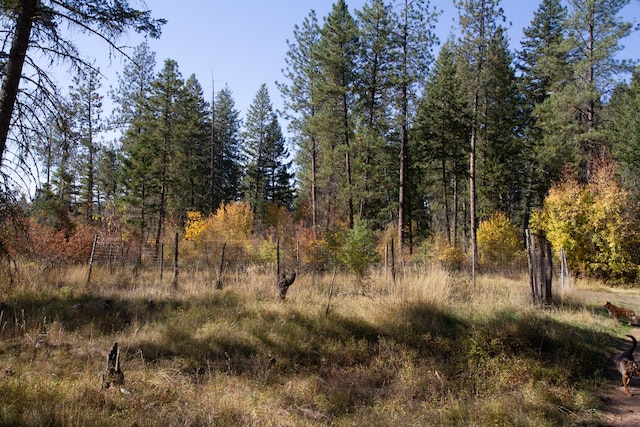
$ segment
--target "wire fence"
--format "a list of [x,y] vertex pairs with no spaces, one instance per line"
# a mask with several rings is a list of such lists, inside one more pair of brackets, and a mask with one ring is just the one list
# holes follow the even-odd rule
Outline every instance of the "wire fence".
[[[91,270],[94,265],[107,268],[110,274],[125,270],[156,272],[161,280],[165,274],[173,274],[174,283],[179,271],[188,274],[196,274],[203,273],[217,282],[226,274],[234,274],[238,276],[250,270],[279,275],[294,271],[305,274],[319,274],[343,269],[347,267],[340,263],[327,247],[316,242],[299,242],[292,239],[203,240],[199,241],[191,241],[179,238],[176,233],[174,237],[158,244],[142,243],[134,239],[125,239],[119,236],[108,236],[96,235],[92,246],[87,282],[91,281]],[[384,276],[395,282],[396,274],[416,266],[403,262],[394,252],[392,240],[375,266],[383,270]],[[561,289],[568,285],[569,272],[566,267],[566,258],[561,257],[561,262],[549,267],[551,275],[560,279]],[[526,271],[526,264],[510,268],[520,271]],[[529,264],[531,278],[533,272]]]
[[127,240],[117,237],[97,235],[94,240],[89,261],[90,266],[99,266],[108,268],[111,274],[122,269],[157,270],[160,276],[177,268],[185,272],[208,271],[218,276],[227,271],[245,271],[251,268],[260,268],[269,269],[277,273],[284,271],[316,272],[329,270],[335,267],[336,261],[325,248],[319,245],[302,245],[294,241],[249,240],[245,241],[235,240],[212,240],[197,242],[192,242],[177,238],[172,242],[161,242],[157,244],[142,243],[131,240]]

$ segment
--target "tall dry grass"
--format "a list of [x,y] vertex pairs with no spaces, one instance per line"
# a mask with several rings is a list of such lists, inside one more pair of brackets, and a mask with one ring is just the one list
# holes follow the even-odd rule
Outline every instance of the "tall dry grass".
[[[12,283],[0,278],[0,425],[271,425],[275,426],[348,425],[406,426],[439,425],[596,425],[602,420],[598,390],[611,379],[607,375],[609,353],[626,327],[609,318],[601,306],[605,297],[633,304],[639,301],[635,290],[615,291],[600,285],[578,283],[558,295],[556,304],[545,310],[530,306],[527,276],[481,275],[473,288],[469,276],[432,267],[406,268],[398,272],[395,281],[383,269],[361,279],[343,272],[301,273],[282,303],[276,299],[276,280],[273,271],[265,267],[225,274],[222,291],[213,289],[214,277],[203,271],[180,271],[177,289],[172,286],[170,272],[160,279],[157,271],[117,271],[95,268],[88,285],[85,266],[40,271],[36,265],[21,265]],[[123,390],[101,390],[100,374],[105,368],[105,357],[114,340],[120,343],[125,382]]]

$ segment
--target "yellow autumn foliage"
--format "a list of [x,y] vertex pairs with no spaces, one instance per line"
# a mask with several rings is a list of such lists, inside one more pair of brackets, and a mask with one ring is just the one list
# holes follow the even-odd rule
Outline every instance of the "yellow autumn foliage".
[[479,260],[480,265],[489,268],[506,267],[510,267],[522,261],[524,256],[524,249],[520,238],[515,227],[504,212],[496,212],[488,219],[481,222],[478,228],[477,233]]
[[221,250],[222,245],[226,245],[226,252],[229,258],[243,259],[248,256],[252,256],[254,251],[251,242],[254,223],[254,216],[248,202],[233,202],[226,204],[222,204],[215,213],[205,217],[200,212],[194,211],[188,212],[185,230],[185,240],[195,244],[194,250],[196,254],[202,246],[206,246],[209,251],[215,252]]
[[185,240],[192,241],[197,243],[201,241],[203,234],[207,227],[207,220],[202,215],[199,211],[188,211],[187,214],[187,222],[185,228]]
[[638,271],[640,237],[638,233],[638,220],[635,207],[630,203],[629,194],[615,179],[615,165],[605,164],[593,173],[588,184],[579,183],[576,179],[570,177],[553,186],[545,199],[543,208],[532,215],[530,224],[531,228],[544,231],[553,248],[557,251],[564,248],[569,266],[578,272],[606,279],[617,278],[636,279]]

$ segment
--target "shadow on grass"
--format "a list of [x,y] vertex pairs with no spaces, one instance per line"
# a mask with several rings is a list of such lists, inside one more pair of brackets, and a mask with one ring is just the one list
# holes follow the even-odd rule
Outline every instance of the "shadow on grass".
[[38,296],[16,298],[6,301],[0,301],[0,310],[3,320],[12,326],[8,328],[3,328],[3,332],[10,337],[36,325],[58,321],[68,331],[75,331],[90,327],[94,334],[110,335],[124,332],[133,325],[139,325],[163,322],[176,313],[197,307],[208,312],[214,312],[222,305],[232,309],[240,303],[233,295],[225,297],[220,296],[198,300],[169,299],[155,300],[144,298],[128,299],[99,297],[94,295],[84,294],[79,296],[67,297],[59,295],[42,297]]
[[[75,298],[54,297],[16,300],[3,305],[3,319],[23,317],[24,322],[39,322],[43,316],[60,321],[68,331],[80,330],[90,323],[95,332],[107,335],[126,333],[135,325],[153,333],[149,336],[139,333],[126,344],[130,352],[140,352],[147,362],[180,361],[179,368],[189,375],[201,378],[201,373],[214,371],[247,376],[257,382],[280,384],[300,375],[318,378],[314,393],[324,396],[321,412],[332,417],[341,416],[390,396],[399,401],[437,402],[449,395],[500,396],[531,383],[572,389],[595,379],[605,377],[607,367],[611,365],[611,349],[620,343],[620,339],[588,328],[559,321],[543,311],[511,309],[493,312],[479,319],[472,319],[434,304],[410,303],[390,307],[386,316],[368,320],[341,314],[306,311],[296,307],[255,303],[232,292],[221,292],[199,298],[159,301],[106,299],[85,295]],[[296,396],[291,392],[285,397],[299,405],[318,406],[312,396]]]

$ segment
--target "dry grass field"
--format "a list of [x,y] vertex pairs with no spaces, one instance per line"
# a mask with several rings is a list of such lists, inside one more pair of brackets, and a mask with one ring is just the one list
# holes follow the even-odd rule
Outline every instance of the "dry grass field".
[[[473,289],[468,277],[436,269],[404,270],[393,284],[381,272],[362,281],[343,273],[320,275],[300,274],[284,302],[278,301],[275,274],[257,270],[226,277],[222,291],[213,289],[210,279],[182,271],[177,289],[149,273],[93,271],[92,282],[86,287],[86,266],[41,272],[33,265],[21,265],[16,276],[0,278],[0,425],[47,426],[310,426],[321,425],[344,426],[499,426],[603,425],[602,390],[618,383],[608,370],[612,353],[629,327],[610,318],[603,306],[605,301],[640,308],[639,292],[580,282],[561,292],[556,288],[556,304],[544,310],[530,305],[528,277],[481,276]],[[106,357],[114,341],[120,343],[124,386],[102,390],[100,377],[106,366]]]

